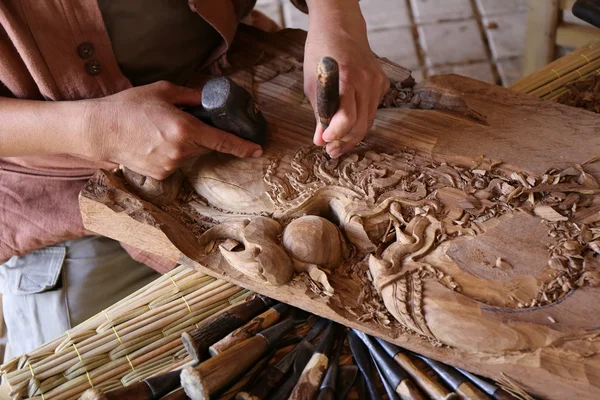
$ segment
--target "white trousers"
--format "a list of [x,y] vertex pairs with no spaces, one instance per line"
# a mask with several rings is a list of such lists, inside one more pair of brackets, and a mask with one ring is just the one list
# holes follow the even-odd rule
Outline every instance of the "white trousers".
[[7,327],[8,343],[5,360],[26,353],[63,334],[68,330],[108,307],[160,276],[150,268],[132,259],[117,241],[99,236],[88,236],[38,250],[20,257],[13,257],[4,264],[0,265],[0,290],[2,294],[3,312]]

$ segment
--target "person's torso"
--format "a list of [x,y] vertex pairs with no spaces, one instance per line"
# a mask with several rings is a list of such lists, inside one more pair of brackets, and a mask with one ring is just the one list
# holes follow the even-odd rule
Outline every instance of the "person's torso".
[[218,32],[204,19],[190,8],[186,0],[97,0],[104,21],[119,68],[134,86],[146,84],[161,80],[166,80],[183,85],[202,65],[219,44],[222,39]]

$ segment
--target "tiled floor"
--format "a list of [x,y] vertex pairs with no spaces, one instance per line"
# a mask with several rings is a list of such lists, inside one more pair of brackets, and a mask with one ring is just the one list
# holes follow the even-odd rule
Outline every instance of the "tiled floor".
[[[492,83],[507,85],[521,78],[521,70],[527,8],[525,0],[361,0],[360,4],[367,23],[371,47],[378,54],[411,69],[415,78],[419,80],[434,74],[447,73],[456,73]],[[308,29],[308,17],[294,8],[289,0],[258,0],[257,7],[283,26]]]

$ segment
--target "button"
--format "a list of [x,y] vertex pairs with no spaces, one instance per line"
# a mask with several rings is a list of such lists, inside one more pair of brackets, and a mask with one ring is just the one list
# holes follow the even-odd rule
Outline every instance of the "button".
[[77,48],[77,52],[79,56],[83,59],[86,59],[92,56],[94,52],[94,48],[92,44],[88,42],[85,42],[80,44]]
[[86,62],[85,67],[86,72],[90,75],[93,76],[100,74],[102,68],[101,64],[97,61],[90,61]]

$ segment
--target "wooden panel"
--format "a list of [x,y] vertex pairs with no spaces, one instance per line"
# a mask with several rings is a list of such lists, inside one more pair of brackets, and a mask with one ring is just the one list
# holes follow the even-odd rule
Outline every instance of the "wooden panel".
[[[262,159],[240,160],[218,154],[200,159],[190,177],[201,195],[159,208],[136,197],[118,173],[100,171],[81,192],[81,207],[87,229],[179,260],[212,275],[390,341],[433,358],[490,377],[509,376],[534,395],[550,399],[576,398],[593,399],[600,397],[599,288],[588,283],[538,307],[520,304],[555,276],[548,268],[548,249],[555,245],[548,226],[524,208],[481,223],[481,233],[455,237],[433,247],[420,261],[436,273],[414,270],[400,277],[410,280],[390,297],[383,293],[384,299],[397,300],[397,309],[384,305],[366,271],[372,267],[361,259],[365,254],[351,237],[355,233],[342,217],[346,209],[365,204],[362,222],[376,226],[392,221],[384,203],[364,203],[356,190],[333,182],[288,202],[284,188],[277,199],[267,196],[277,178],[282,185],[296,173],[298,190],[319,183],[315,170],[327,179],[339,172],[311,146],[315,117],[303,94],[302,55],[303,33],[287,30],[272,36],[243,28],[229,58],[232,67],[224,72],[252,91],[269,122],[272,134]],[[344,158],[346,179],[352,181],[355,168],[367,167],[369,159],[395,162],[394,172],[403,172],[401,159],[425,172],[452,162],[470,170],[475,160],[502,160],[501,174],[519,171],[539,177],[551,168],[565,169],[579,163],[591,176],[600,177],[600,163],[585,163],[600,155],[599,129],[596,115],[459,76],[436,76],[414,89],[417,109],[381,109],[373,128],[355,158]],[[304,274],[278,287],[258,278],[268,264],[270,251],[281,251],[276,229],[268,231],[260,221],[277,221],[284,225],[305,213],[328,217],[343,228],[344,240],[354,245],[356,255],[345,254],[344,263],[331,266],[328,278],[335,294],[327,296]],[[222,228],[246,244],[240,252],[231,252],[227,261],[207,235]],[[590,189],[592,205],[581,217],[594,227],[599,198]],[[407,78],[407,70],[383,61],[384,70],[397,81]],[[445,192],[440,188],[430,199],[462,194],[462,190]],[[273,265],[283,270],[290,261],[284,253]],[[402,306],[409,308],[406,321],[395,317]],[[380,250],[365,253],[377,259],[388,244],[380,244]],[[302,237],[328,243],[332,236],[320,238],[313,234]],[[369,173],[388,178],[375,163]],[[447,277],[459,284],[462,291],[451,290]],[[426,241],[414,230],[417,243]],[[245,221],[257,221],[251,231]],[[233,259],[253,265],[244,268]],[[403,190],[404,201],[412,195]],[[374,209],[382,209],[380,220]],[[510,261],[508,266],[496,259]],[[316,157],[305,160],[303,154]]]

